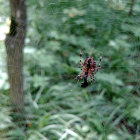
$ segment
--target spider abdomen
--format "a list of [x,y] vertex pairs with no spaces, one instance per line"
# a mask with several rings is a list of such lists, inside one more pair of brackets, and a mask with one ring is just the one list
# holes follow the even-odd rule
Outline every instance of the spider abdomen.
[[87,75],[87,77],[93,76],[92,75],[96,68],[96,63],[93,57],[91,56],[90,56],[84,61],[83,65],[83,69],[82,76]]

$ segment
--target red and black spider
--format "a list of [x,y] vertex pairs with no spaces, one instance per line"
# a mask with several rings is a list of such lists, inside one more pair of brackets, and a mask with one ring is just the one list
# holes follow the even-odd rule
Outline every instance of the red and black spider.
[[75,80],[76,79],[78,79],[77,83],[79,80],[79,79],[83,79],[84,81],[81,85],[81,87],[87,87],[88,85],[88,81],[87,80],[89,76],[91,79],[91,86],[93,81],[95,84],[95,80],[94,76],[99,69],[100,71],[101,65],[102,56],[100,56],[100,58],[98,66],[97,66],[96,62],[92,56],[87,57],[87,58],[84,62],[83,64],[81,60],[82,54],[81,52],[80,55],[80,64],[82,72],[80,75],[76,76]]

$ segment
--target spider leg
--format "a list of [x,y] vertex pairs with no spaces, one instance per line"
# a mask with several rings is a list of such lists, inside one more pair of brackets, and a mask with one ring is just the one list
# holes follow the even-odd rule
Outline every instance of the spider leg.
[[98,66],[96,69],[96,71],[97,73],[99,69],[100,71],[101,67],[102,56],[100,56],[100,58]]
[[79,81],[79,79],[83,78],[82,77],[81,75],[78,75],[73,79],[74,80],[72,81],[77,80],[77,84]]
[[78,84],[79,80],[79,77],[76,83]]
[[89,75],[91,79],[91,87],[94,82],[95,84],[95,77],[94,77],[96,73],[96,69],[95,68],[91,68],[90,73],[90,75]]
[[93,72],[90,77],[91,79],[91,87],[94,82],[95,84],[95,79],[94,74],[95,76],[94,72]]
[[77,67],[81,69],[81,72],[83,70],[82,66],[78,64],[77,63]]
[[80,64],[82,68],[83,66],[83,64],[81,60],[82,56],[82,50],[80,53]]
[[93,76],[93,81],[95,84],[95,79],[94,72],[92,78]]

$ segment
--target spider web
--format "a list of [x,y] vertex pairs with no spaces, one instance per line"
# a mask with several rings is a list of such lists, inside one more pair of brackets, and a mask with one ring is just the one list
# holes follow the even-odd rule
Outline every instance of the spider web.
[[[64,14],[66,14],[71,17],[76,16],[74,15],[79,14],[79,16],[83,16],[81,15],[84,14],[84,9],[91,6],[91,5],[90,1],[80,4],[80,0],[73,6],[73,0],[72,2],[64,1],[57,1],[53,0],[55,1],[48,1],[49,10],[48,13],[43,14],[43,16],[37,17],[45,23],[46,19],[50,21],[46,24],[52,24],[51,26],[51,30],[61,27],[61,22],[57,23],[52,23],[56,17],[57,20],[59,16],[60,17]],[[28,54],[33,56],[35,52],[34,48],[29,48],[29,46],[33,46],[37,48],[37,49],[42,47],[42,44],[41,44],[39,39],[41,39],[40,37],[36,37],[32,32],[34,31],[34,27],[33,22],[35,17],[30,16],[29,19],[29,23],[27,31],[27,33],[29,33],[26,38],[25,45],[24,54],[25,52],[25,59]],[[28,92],[30,100],[32,100],[34,107],[38,108],[38,102],[41,97],[42,93],[44,89],[44,86],[40,86],[40,87],[35,97],[32,97],[32,95],[29,91],[33,88],[29,85],[28,86],[28,81],[32,81],[31,77],[32,76],[28,77],[29,76],[26,69],[24,69],[25,88],[25,93]],[[52,75],[52,77],[46,80],[48,81],[45,82],[53,81],[53,79],[60,81],[61,79],[64,83],[68,83],[69,87],[68,89],[66,88],[63,89],[63,93],[72,92],[80,85],[74,85],[70,83],[73,82],[73,78],[78,74],[73,74],[73,77],[71,78],[71,75],[62,73],[61,75],[57,76]],[[114,69],[112,70],[117,69],[121,74],[121,69],[126,68],[131,69],[135,69],[140,70],[139,59],[140,59],[139,54],[136,57],[133,53],[128,56],[123,57],[124,61],[125,59],[132,60],[132,65],[126,66],[128,65],[122,66],[110,66]],[[6,70],[6,52],[4,52],[4,46],[0,51],[0,60],[1,58],[0,65],[1,67],[0,72],[4,82],[0,85],[4,86],[5,82],[6,84],[5,89],[9,88],[9,87],[7,83],[7,77],[5,72]],[[104,53],[100,51],[99,51],[95,54],[94,58],[95,57],[98,64],[100,54],[102,54],[103,58],[101,65],[102,67],[100,72],[99,73],[109,72],[109,69],[110,65],[106,65]],[[38,68],[38,62],[35,58],[32,62],[33,67],[35,68],[34,71],[34,76],[36,73],[42,77],[47,76],[41,69],[42,68]],[[130,81],[135,81],[136,79],[135,88],[138,92],[139,90],[139,85],[140,81],[139,77],[135,74],[132,76],[130,76]],[[134,52],[138,50],[140,42],[139,39],[136,41],[131,43],[134,47],[131,48],[131,51]],[[108,25],[106,24],[110,24],[114,23],[115,15],[112,14],[109,23],[105,23],[105,25],[101,27],[100,31],[101,30],[102,30]],[[82,61],[84,61],[86,57],[92,54],[92,53],[88,47],[87,51],[85,46],[85,55],[83,55],[83,57]],[[116,4],[114,4],[112,8],[116,8],[126,5],[123,2],[117,5],[118,0],[115,0]],[[57,39],[57,35],[53,32],[52,31],[50,37],[54,37],[54,40]],[[110,46],[115,48],[116,46],[115,42],[111,40],[110,45]],[[101,15],[101,19],[102,18],[101,14],[93,13],[93,16],[99,18]],[[38,3],[40,7],[45,8],[42,1],[39,1]],[[91,20],[89,23],[94,24],[92,20],[92,17],[86,17],[87,20]],[[56,9],[54,8],[60,4],[60,3],[64,3],[63,7],[61,7],[61,6]],[[69,134],[65,133],[61,136],[61,140]],[[25,61],[25,65],[29,65],[31,59],[28,59],[29,62]],[[75,64],[80,62],[78,61],[71,66],[74,68],[78,66]],[[43,81],[39,80],[41,81],[37,81],[38,85],[41,85]],[[98,2],[97,1],[93,4],[102,4],[102,1]],[[77,24],[75,23],[69,23],[71,26]],[[115,24],[116,26],[120,24],[118,20],[118,24],[117,21]],[[75,53],[79,59],[80,61],[80,56],[76,53]],[[8,17],[3,13],[2,13],[3,17]],[[98,34],[99,38],[102,38],[102,35]],[[18,66],[14,66],[8,65],[8,67],[16,67]],[[79,8],[80,12],[78,14],[78,9],[77,11],[75,10]],[[72,8],[67,9],[68,5]],[[87,89],[88,92],[92,91],[90,90],[92,89]],[[82,20],[78,22],[80,22],[81,25],[83,21]],[[45,39],[41,42],[45,43]],[[67,82],[68,78],[70,78],[69,82]],[[71,34],[71,32],[69,29],[69,34]],[[38,15],[38,13],[40,11],[36,11]],[[97,21],[95,19],[95,23],[99,21]],[[19,27],[17,30],[21,30]],[[43,28],[38,30],[43,30]],[[95,41],[96,42],[97,41],[93,39],[93,41]],[[81,72],[77,70],[76,68],[77,72]],[[135,24],[138,25],[138,22]],[[107,2],[109,1],[105,1],[103,2]],[[65,20],[67,19],[63,19],[61,20]],[[78,26],[82,27],[82,25]],[[99,83],[97,79],[96,81]],[[4,21],[1,22],[5,22],[5,19]],[[60,31],[62,30],[61,28]],[[31,37],[28,36],[30,35]],[[45,62],[48,63],[50,62]]]

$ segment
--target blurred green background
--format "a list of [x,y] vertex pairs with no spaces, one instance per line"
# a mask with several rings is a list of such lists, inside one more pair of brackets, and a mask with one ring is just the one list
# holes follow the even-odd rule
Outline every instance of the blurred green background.
[[[7,22],[9,15],[9,2],[0,0],[1,9],[0,10],[0,97],[0,140],[87,140],[140,140],[140,90],[139,86],[140,82],[140,35],[140,1],[134,1],[133,14],[129,16],[131,1],[115,0],[31,0],[27,1],[27,5],[28,25],[24,51],[24,78],[25,100],[25,111],[30,125],[24,134],[23,130],[14,124],[10,115],[10,106],[8,106],[9,98],[8,94],[9,88],[7,79],[6,60],[6,55],[4,43],[4,35],[7,29]],[[77,66],[81,57],[79,56],[81,49],[85,49],[82,60],[83,62],[87,56],[93,56],[98,64],[100,55],[103,57],[101,64],[102,68],[95,76],[96,83],[91,87],[80,88],[81,80],[78,84],[72,79],[82,71]]]

